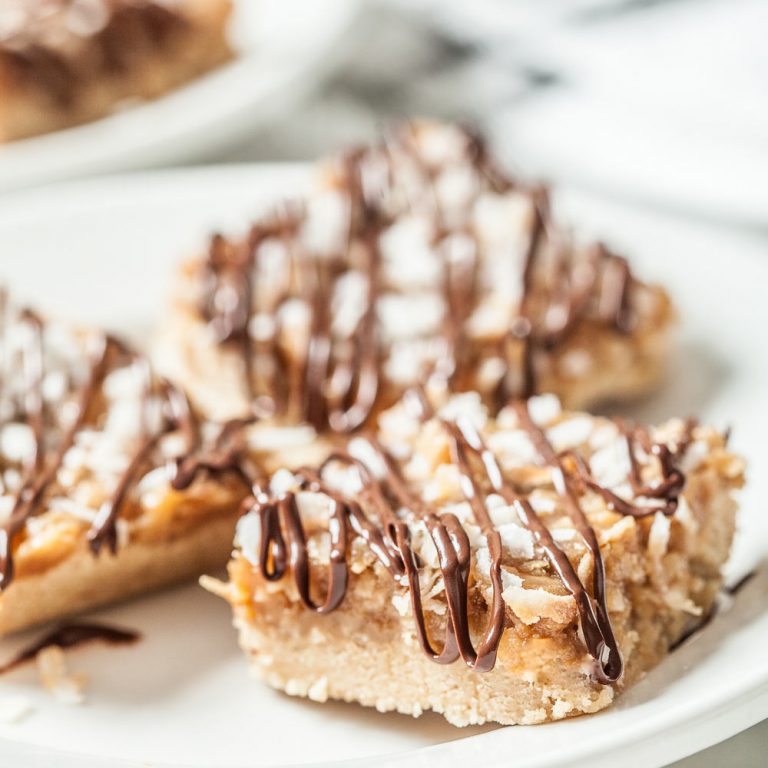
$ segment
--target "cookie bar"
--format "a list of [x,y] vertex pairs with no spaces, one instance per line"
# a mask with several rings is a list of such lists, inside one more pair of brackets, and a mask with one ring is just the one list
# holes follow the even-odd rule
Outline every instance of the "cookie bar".
[[255,400],[317,428],[349,432],[367,423],[417,381],[439,389],[479,391],[490,406],[541,391],[556,393],[570,407],[585,407],[602,399],[631,397],[651,389],[660,375],[673,317],[669,299],[661,287],[644,284],[632,274],[628,262],[601,244],[581,245],[573,241],[551,216],[547,191],[501,173],[478,136],[455,126],[417,121],[401,127],[379,145],[358,148],[321,165],[321,184],[305,201],[281,206],[257,222],[243,240],[214,237],[207,256],[185,264],[179,275],[172,314],[159,342],[160,358],[169,377],[181,381],[204,412],[219,419],[243,416]]
[[52,131],[104,117],[124,100],[154,98],[216,67],[232,56],[225,31],[231,11],[231,0],[4,0],[0,9],[0,143]]
[[422,393],[382,414],[378,433],[352,437],[316,470],[281,471],[240,520],[227,584],[206,578],[205,585],[231,602],[241,643],[256,675],[278,690],[316,700],[338,699],[419,716],[424,710],[435,710],[456,726],[488,722],[530,724],[598,711],[663,657],[673,644],[710,612],[734,532],[735,492],[743,483],[743,461],[728,450],[726,437],[712,428],[676,419],[657,427],[642,427],[563,410],[554,395],[515,401],[491,420],[476,393],[456,394],[434,411]]
[[217,425],[198,420],[181,391],[151,371],[146,360],[116,339],[95,331],[73,330],[27,309],[18,309],[4,298],[0,305],[0,634],[106,603],[224,566],[229,556],[239,504],[262,473],[296,462],[316,461],[319,445],[311,428],[283,429],[271,421],[237,420]]

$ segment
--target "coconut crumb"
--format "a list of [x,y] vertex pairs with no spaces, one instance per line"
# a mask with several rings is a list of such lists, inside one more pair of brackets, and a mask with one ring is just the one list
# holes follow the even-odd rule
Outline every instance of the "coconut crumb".
[[219,597],[226,599],[231,595],[233,591],[230,584],[208,575],[202,575],[199,579],[199,584],[207,591]]
[[59,646],[53,645],[43,649],[36,655],[36,661],[41,681],[44,687],[60,702],[68,704],[82,704],[85,699],[85,686],[88,678],[82,673],[70,673],[68,669],[64,650]]

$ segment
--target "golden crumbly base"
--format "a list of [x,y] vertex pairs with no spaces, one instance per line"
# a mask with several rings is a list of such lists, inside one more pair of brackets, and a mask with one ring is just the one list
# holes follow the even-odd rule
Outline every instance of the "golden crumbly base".
[[4,635],[139,595],[161,587],[188,580],[223,566],[230,554],[237,507],[233,504],[233,512],[202,521],[190,529],[167,536],[131,542],[119,548],[115,556],[106,550],[97,556],[92,555],[85,541],[66,558],[52,567],[38,573],[20,574],[0,596],[0,635]]
[[[393,605],[394,584],[377,563],[352,578],[349,593],[338,611],[321,617],[302,607],[288,577],[275,584],[265,583],[240,553],[230,564],[230,582],[225,586],[207,579],[204,584],[233,603],[234,621],[255,675],[286,693],[321,701],[337,699],[418,716],[425,710],[437,711],[457,727],[491,721],[506,724],[534,724],[597,711],[611,704],[616,694],[638,679],[667,653],[671,645],[706,616],[721,585],[721,567],[728,555],[733,534],[736,504],[731,495],[734,483],[709,469],[690,478],[685,494],[698,530],[692,538],[676,523],[662,553],[650,532],[651,521],[626,518],[599,534],[606,566],[611,619],[625,662],[625,673],[616,685],[601,685],[589,678],[590,662],[579,635],[574,612],[568,608],[536,620],[507,608],[507,624],[495,668],[489,673],[475,673],[459,662],[442,667],[426,657],[416,643],[411,612],[399,613]],[[483,624],[483,597],[475,584],[471,614],[476,632]],[[321,578],[320,566],[314,576]]]
[[130,99],[151,100],[200,76],[230,59],[232,51],[227,40],[226,28],[231,12],[231,0],[190,0],[187,15],[189,25],[161,49],[150,51],[126,73],[95,75],[90,81],[80,83],[73,106],[66,108],[57,107],[44,93],[36,89],[15,87],[11,79],[5,76],[0,67],[0,143],[47,133],[96,120],[109,114],[122,102]]
[[[521,647],[508,644],[492,673],[475,673],[460,662],[444,667],[427,658],[410,635],[411,617],[401,618],[382,602],[371,603],[370,589],[388,597],[384,580],[371,586],[357,583],[344,608],[325,618],[317,618],[293,605],[289,610],[279,600],[258,605],[258,618],[251,623],[243,610],[235,614],[241,645],[250,656],[252,672],[271,686],[294,696],[303,696],[322,703],[331,698],[373,707],[381,712],[394,711],[417,716],[430,709],[441,714],[457,727],[488,722],[513,723],[537,723],[577,712],[594,712],[607,706],[613,699],[614,689],[591,684],[579,668],[574,646],[557,638],[532,640]],[[561,663],[564,657],[572,661],[567,667]]]

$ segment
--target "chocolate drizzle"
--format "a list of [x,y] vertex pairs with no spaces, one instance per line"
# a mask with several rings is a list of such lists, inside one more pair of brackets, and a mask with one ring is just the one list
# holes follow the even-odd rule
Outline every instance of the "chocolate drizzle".
[[113,645],[124,645],[136,643],[141,637],[139,633],[131,630],[125,630],[99,624],[85,623],[76,623],[62,626],[53,631],[20,652],[13,658],[0,666],[0,675],[11,671],[35,659],[40,652],[49,647],[56,646],[64,649],[71,648],[91,642],[98,641]]
[[133,455],[129,465],[118,482],[110,500],[102,506],[87,535],[87,539],[94,554],[98,554],[105,543],[113,554],[117,551],[117,534],[116,521],[129,491],[148,469],[148,465],[153,466],[152,456],[163,437],[173,431],[180,431],[185,441],[184,452],[168,466],[172,489],[179,491],[189,488],[203,472],[211,476],[233,475],[240,480],[246,489],[250,489],[257,474],[245,455],[243,429],[255,421],[256,417],[230,420],[221,425],[217,435],[210,445],[203,445],[197,420],[191,410],[185,394],[165,380],[162,384],[169,412],[160,430],[145,436]]
[[[606,576],[597,536],[581,506],[581,497],[588,492],[602,494],[614,512],[639,518],[648,514],[613,495],[591,478],[586,482],[586,462],[573,451],[557,454],[543,430],[534,423],[523,401],[513,403],[520,424],[538,453],[541,462],[550,469],[560,505],[572,521],[592,558],[592,578],[587,589],[567,556],[521,490],[509,480],[473,425],[465,419],[439,420],[449,439],[451,461],[459,472],[461,491],[488,546],[490,595],[485,629],[470,626],[470,587],[480,576],[473,572],[468,534],[454,513],[437,514],[411,491],[396,461],[372,435],[362,437],[374,459],[366,462],[351,453],[352,445],[332,453],[317,471],[306,469],[296,473],[299,489],[325,495],[329,501],[330,566],[326,577],[314,576],[327,584],[323,600],[313,599],[307,543],[296,492],[287,492],[275,499],[263,491],[245,501],[242,512],[258,514],[261,533],[257,567],[264,578],[273,582],[291,574],[303,605],[322,615],[340,606],[348,587],[349,575],[346,557],[353,538],[360,538],[394,579],[408,590],[420,645],[426,656],[443,665],[461,658],[468,667],[480,672],[492,669],[507,619],[503,591],[502,567],[504,554],[501,538],[485,506],[488,493],[498,494],[514,509],[522,525],[529,530],[575,603],[585,646],[595,662],[593,677],[602,684],[614,683],[622,674],[623,664],[606,605]],[[420,525],[425,529],[436,549],[448,616],[440,645],[433,640],[434,631],[422,602],[422,569],[411,538]],[[666,506],[656,510],[668,514],[673,510],[672,494],[679,491],[679,484],[665,482],[679,472],[673,462],[681,457],[690,441],[690,424],[676,451],[665,451],[660,443],[646,455],[658,457],[665,481],[649,490],[666,499]],[[337,492],[323,480],[324,473],[335,463],[356,471],[361,489],[352,496]],[[422,420],[436,418],[426,398],[415,390],[408,399]]]
[[[437,188],[443,166],[435,167],[426,160],[417,127],[407,124],[379,145],[349,151],[340,162],[340,189],[349,204],[349,225],[345,248],[330,255],[308,250],[303,238],[309,214],[298,205],[262,219],[243,242],[228,242],[218,235],[213,238],[205,268],[200,310],[219,343],[239,351],[249,397],[269,403],[274,412],[311,423],[316,429],[350,433],[366,425],[378,410],[392,404],[404,388],[390,379],[384,363],[391,349],[381,326],[380,299],[394,288],[385,280],[379,248],[382,234],[403,217],[415,212],[429,217],[433,234],[432,247],[439,258],[443,323],[429,338],[438,351],[425,370],[413,370],[413,383],[435,377],[454,391],[478,388],[478,367],[488,356],[500,358],[504,370],[494,394],[499,407],[513,397],[527,396],[538,390],[538,357],[558,349],[582,323],[593,323],[629,334],[635,321],[630,299],[633,279],[626,261],[599,244],[583,250],[572,245],[552,220],[547,190],[506,177],[493,164],[480,138],[468,132],[458,134],[465,145],[462,163],[473,175],[475,188],[459,212],[444,210]],[[528,198],[533,216],[524,253],[518,256],[510,246],[509,258],[521,262],[521,295],[517,312],[494,352],[468,336],[468,322],[483,301],[482,241],[473,218],[474,204],[484,195],[512,190]],[[361,272],[365,280],[364,309],[349,336],[339,336],[333,326],[332,304],[340,278],[352,272]],[[295,298],[303,302],[309,313],[309,333],[304,352],[288,354],[279,338],[282,306]],[[275,242],[290,253],[289,280],[277,294],[262,289],[264,265],[273,254]],[[292,373],[291,360],[302,357],[301,371]]]
[[[74,405],[73,414],[64,425],[57,424],[58,414],[44,400],[45,363],[46,355],[44,338],[46,324],[40,316],[25,308],[12,317],[2,301],[3,326],[0,344],[3,359],[10,357],[9,324],[24,330],[19,351],[22,380],[21,393],[3,392],[7,407],[17,408],[11,420],[28,425],[33,437],[33,449],[20,468],[20,478],[10,515],[0,527],[0,590],[8,588],[14,577],[14,549],[30,518],[47,509],[46,497],[55,485],[66,455],[75,444],[78,434],[86,428],[99,429],[104,382],[109,373],[125,366],[137,366],[145,374],[136,443],[126,468],[117,481],[111,496],[99,509],[85,537],[96,556],[105,546],[114,554],[118,546],[117,521],[138,481],[150,470],[163,464],[159,445],[165,436],[176,431],[183,437],[182,454],[168,466],[168,473],[173,487],[178,490],[189,487],[198,476],[229,474],[239,479],[246,492],[259,475],[245,457],[242,430],[256,418],[235,420],[223,424],[211,444],[204,443],[198,422],[184,394],[171,383],[153,376],[145,360],[112,336],[97,335],[90,337],[86,375],[77,383],[69,371],[69,392],[64,397]],[[159,425],[151,424],[150,413],[155,405],[160,409]]]
[[[561,346],[574,331],[581,321],[587,319],[599,322],[623,334],[631,332],[632,320],[629,303],[629,293],[632,277],[626,260],[609,252],[602,243],[595,244],[581,257],[566,247],[561,235],[555,231],[551,216],[548,189],[536,186],[529,192],[533,208],[533,220],[524,258],[521,278],[522,292],[519,311],[502,343],[506,345],[517,343],[521,348],[521,384],[511,388],[509,375],[502,378],[496,393],[496,402],[501,408],[511,397],[529,397],[537,392],[536,358],[539,352],[551,352]],[[537,266],[547,242],[553,240],[554,264],[548,276],[555,285],[548,292],[537,284]]]

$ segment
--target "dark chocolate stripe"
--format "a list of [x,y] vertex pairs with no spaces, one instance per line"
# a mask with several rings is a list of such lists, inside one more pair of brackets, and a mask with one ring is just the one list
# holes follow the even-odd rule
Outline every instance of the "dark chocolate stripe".
[[[590,552],[593,560],[593,572],[592,595],[588,594],[573,568],[564,568],[565,563],[559,560],[561,576],[566,587],[574,596],[579,611],[582,629],[587,647],[597,663],[596,677],[602,682],[614,682],[620,677],[623,667],[620,651],[611,627],[606,599],[605,569],[596,534],[581,507],[578,496],[573,490],[572,481],[543,431],[533,421],[524,402],[518,401],[514,405],[522,426],[530,436],[541,457],[552,468],[554,485],[563,502],[566,511]],[[545,548],[549,557],[558,559],[558,554]]]

